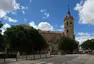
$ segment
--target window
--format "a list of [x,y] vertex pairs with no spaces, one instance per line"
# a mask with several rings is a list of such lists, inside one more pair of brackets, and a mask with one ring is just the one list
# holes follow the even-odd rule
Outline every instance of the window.
[[67,24],[68,26],[68,21]]
[[68,29],[67,32],[68,34]]
[[72,22],[69,23],[72,24]]

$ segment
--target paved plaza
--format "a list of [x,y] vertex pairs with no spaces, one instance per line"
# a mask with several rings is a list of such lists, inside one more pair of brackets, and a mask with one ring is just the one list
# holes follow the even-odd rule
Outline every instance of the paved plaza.
[[[43,59],[45,58],[33,60],[22,60],[20,59],[19,61],[15,61],[15,59],[14,59],[10,62],[5,63],[8,64],[94,64],[94,56],[93,55],[81,54],[74,54],[70,55],[71,54],[67,55],[63,55],[62,56],[60,55],[50,57],[52,58],[47,58]],[[0,62],[1,62],[1,61],[0,60]]]

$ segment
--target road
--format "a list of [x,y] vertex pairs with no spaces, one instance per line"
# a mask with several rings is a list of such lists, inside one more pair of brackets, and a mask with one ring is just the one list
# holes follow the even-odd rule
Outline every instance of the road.
[[73,55],[68,54],[70,55],[65,55],[59,56],[61,55],[54,56],[51,58],[40,59],[34,60],[20,60],[16,62],[17,61],[8,63],[6,64],[94,64],[94,56],[85,54],[71,54]]

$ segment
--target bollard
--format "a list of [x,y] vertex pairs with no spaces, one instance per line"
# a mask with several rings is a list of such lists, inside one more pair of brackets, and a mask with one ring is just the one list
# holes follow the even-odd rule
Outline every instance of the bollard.
[[47,53],[45,57],[47,58]]
[[43,54],[43,58],[47,58],[47,54]]
[[42,58],[41,55],[40,53],[40,58]]
[[51,58],[51,53],[50,56]]
[[16,55],[16,61],[18,61],[18,57]]
[[6,61],[4,57],[4,59],[4,64]]
[[6,61],[6,55],[4,53],[4,64]]
[[27,59],[27,53],[26,55],[26,61]]
[[35,59],[35,53],[33,56],[34,58],[32,59]]

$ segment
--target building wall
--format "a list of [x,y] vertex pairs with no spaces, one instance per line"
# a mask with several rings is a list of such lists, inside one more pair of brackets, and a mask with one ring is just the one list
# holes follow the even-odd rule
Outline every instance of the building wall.
[[[65,20],[64,21],[64,32],[65,36],[69,37],[73,39],[74,39],[74,22],[73,18],[69,18]],[[68,31],[68,32],[67,33],[67,31]]]
[[38,31],[41,33],[48,43],[50,47],[48,47],[52,50],[57,50],[57,43],[58,39],[62,36],[64,36],[64,32],[59,32],[47,31],[40,31],[42,30]]

